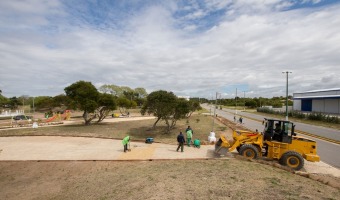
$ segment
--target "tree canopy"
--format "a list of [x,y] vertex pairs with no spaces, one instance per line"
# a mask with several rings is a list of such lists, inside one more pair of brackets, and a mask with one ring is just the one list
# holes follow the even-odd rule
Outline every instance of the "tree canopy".
[[167,126],[167,132],[168,132],[175,127],[177,120],[181,119],[186,117],[193,107],[191,107],[191,102],[181,98],[179,98],[171,92],[168,92],[163,90],[159,90],[151,93],[148,95],[146,101],[143,106],[141,110],[142,115],[148,114],[152,114],[158,118],[156,120],[152,127],[155,128],[157,123],[161,120],[164,120]]
[[116,97],[119,98],[125,98],[131,101],[134,101],[137,105],[141,106],[145,101],[146,96],[148,95],[145,89],[140,87],[133,89],[127,86],[122,86],[112,85],[114,84],[108,85],[106,84],[102,86],[99,89],[100,92],[111,94]]
[[101,122],[107,115],[108,117],[109,112],[116,109],[116,102],[115,98],[111,95],[110,94],[100,93],[98,98],[98,102],[99,108],[97,108],[96,113],[98,117],[98,118],[97,122]]
[[99,93],[95,87],[91,82],[79,81],[77,82],[72,84],[64,89],[67,97],[68,96],[71,100],[71,104],[70,104],[73,109],[79,109],[83,111],[84,111],[83,116],[83,117],[85,121],[85,125],[89,125],[90,123],[96,116],[90,115],[90,113],[94,113],[94,112],[99,106],[97,100],[98,102]]

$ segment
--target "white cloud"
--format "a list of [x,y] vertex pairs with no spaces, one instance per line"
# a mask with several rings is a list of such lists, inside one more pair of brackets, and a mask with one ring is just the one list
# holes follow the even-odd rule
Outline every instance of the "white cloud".
[[[125,25],[118,29],[113,26],[106,29],[89,23],[83,23],[82,18],[75,19],[70,23],[69,18],[75,17],[65,13],[63,6],[56,1],[46,1],[37,6],[37,1],[32,1],[36,6],[25,5],[20,1],[20,5],[5,3],[0,3],[0,10],[7,9],[6,14],[0,14],[0,29],[5,31],[0,32],[0,88],[5,96],[17,96],[25,94],[36,96],[61,94],[66,86],[80,80],[90,81],[97,86],[104,84],[113,84],[132,87],[143,87],[150,91],[161,89],[170,90],[179,95],[207,97],[216,91],[227,94],[231,97],[237,87],[242,91],[247,91],[247,96],[285,96],[285,77],[282,71],[289,70],[293,72],[289,76],[290,92],[339,87],[340,42],[340,8],[339,4],[318,9],[301,9],[279,12],[272,8],[279,5],[281,1],[263,1],[246,1],[208,1],[205,11],[196,3],[184,8],[177,7],[173,2],[153,5],[124,16],[120,23]],[[208,30],[199,32],[196,24],[186,24],[185,17],[194,16],[196,20],[209,15],[209,11],[227,8],[225,15]],[[189,14],[178,20],[173,13],[179,10],[192,10]],[[13,18],[11,22],[4,22],[4,17],[9,17],[11,13],[21,15],[17,20]],[[51,7],[56,11],[51,15],[48,11]],[[116,17],[114,13],[110,13],[109,19]],[[40,20],[30,22],[31,18]]]

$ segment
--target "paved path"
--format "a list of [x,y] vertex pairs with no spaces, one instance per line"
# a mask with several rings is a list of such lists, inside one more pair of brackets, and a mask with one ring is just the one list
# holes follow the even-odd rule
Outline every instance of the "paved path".
[[150,144],[139,142],[131,142],[131,152],[124,153],[122,144],[120,140],[94,138],[78,137],[46,136],[24,136],[22,137],[0,137],[0,160],[4,161],[35,160],[139,160],[162,159],[186,159],[211,158],[215,157],[213,145],[205,145],[200,148],[184,147],[184,152],[176,152],[177,145],[172,145],[156,143]]
[[[340,145],[337,144],[303,135],[305,137],[315,140],[317,143],[317,152],[323,162],[324,162],[340,169],[340,156],[338,155],[340,151]],[[264,116],[243,112],[238,111],[238,115],[246,116],[251,118],[244,118],[244,126],[255,131],[257,128],[259,132],[263,131],[264,127],[260,121],[256,120],[252,120],[252,118],[263,120]],[[318,133],[322,133],[324,137],[328,133],[329,133],[328,137],[333,135],[337,136],[333,139],[339,139],[340,133],[338,130],[333,129],[329,129],[306,124],[302,124],[305,126],[303,127],[308,127],[313,130],[313,134]],[[216,114],[225,118],[231,121],[233,121],[235,111],[228,109],[224,109],[222,110],[216,109]],[[300,124],[296,124],[296,129],[301,130],[300,126],[302,123],[298,123]],[[204,104],[201,106],[209,110],[210,108],[208,105]],[[327,132],[317,131],[313,129],[326,131]],[[306,128],[302,130],[307,132]],[[214,111],[212,109],[212,114]],[[318,129],[314,128],[317,127]]]
[[[98,160],[96,161],[105,160],[132,161],[133,160],[155,160],[178,159],[199,159],[218,158],[214,152],[214,145],[202,145],[200,149],[184,146],[184,152],[176,152],[177,145],[172,145],[159,143],[147,144],[140,142],[131,142],[131,151],[126,153],[123,152],[123,146],[120,140],[94,138],[78,137],[46,136],[23,136],[19,137],[0,137],[0,161],[63,161],[68,160],[75,161]],[[318,173],[329,174],[340,177],[340,170],[329,165],[323,162],[314,163],[305,161],[305,170],[310,173]],[[233,157],[231,153],[230,157]]]

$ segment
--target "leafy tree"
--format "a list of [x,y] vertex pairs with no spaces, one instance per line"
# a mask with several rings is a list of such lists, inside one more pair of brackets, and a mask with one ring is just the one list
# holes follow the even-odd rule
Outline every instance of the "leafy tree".
[[99,91],[104,93],[111,94],[116,97],[124,97],[131,101],[133,101],[137,103],[137,105],[143,105],[143,104],[145,101],[146,96],[148,95],[145,89],[140,87],[133,89],[129,88],[131,87],[123,86],[112,85],[114,84],[110,85],[104,85],[99,88]]
[[4,107],[5,106],[9,105],[10,104],[10,100],[4,96],[3,95],[2,96],[0,92],[0,106]]
[[123,91],[123,93],[124,97],[130,100],[131,101],[135,99],[136,99],[137,94],[134,93],[134,91]]
[[245,105],[246,107],[255,108],[257,107],[257,102],[255,100],[251,99],[252,100],[247,100],[245,103]]
[[192,113],[196,111],[196,110],[200,110],[203,108],[199,105],[201,104],[197,101],[190,99],[188,103],[189,105],[189,111],[186,117],[189,117],[187,118],[191,117]]
[[16,109],[18,107],[19,103],[19,102],[18,98],[14,96],[15,97],[11,97],[9,100],[9,104],[11,109]]
[[79,81],[77,82],[72,84],[64,89],[66,94],[70,99],[72,101],[70,105],[72,108],[77,109],[84,111],[83,116],[85,123],[85,125],[89,125],[91,122],[96,116],[95,114],[91,114],[99,107],[98,103],[99,93],[95,87],[91,82]]
[[154,129],[159,120],[164,120],[167,126],[167,133],[169,133],[171,129],[175,128],[176,122],[180,119],[185,118],[192,109],[194,109],[194,105],[197,106],[197,104],[186,100],[182,98],[176,98],[178,97],[171,92],[160,90],[151,93],[148,95],[146,101],[141,110],[142,115],[146,114],[144,113],[153,114],[157,117],[157,119],[153,126]]
[[30,99],[28,95],[23,95],[19,97],[18,96],[18,101],[19,105],[30,105],[31,104]]
[[139,88],[135,88],[135,90],[134,90],[137,95],[138,98],[146,98],[148,94],[147,93],[145,89],[140,87]]
[[69,106],[68,105],[70,104],[70,100],[69,97],[65,96],[67,95],[61,94],[59,95],[58,95],[52,98],[52,103],[53,107]]
[[123,95],[123,91],[120,86],[115,85],[111,84],[113,85],[104,85],[99,88],[99,92],[100,91],[104,93],[108,93],[113,95],[114,96],[119,97]]
[[35,97],[35,108],[39,110],[40,109],[52,109],[53,107],[53,101],[52,97],[48,96],[37,96],[39,97]]
[[119,108],[120,112],[122,115],[126,115],[128,113],[128,109],[133,108],[135,108],[137,106],[136,102],[130,100],[124,97],[121,97],[117,99],[117,104]]
[[167,126],[167,132],[168,132],[175,127],[177,121],[186,117],[186,115],[190,112],[191,108],[191,103],[185,99],[182,98],[178,99],[177,98],[175,106],[173,109],[174,111],[172,115],[162,118],[164,119]]
[[101,107],[97,108],[96,113],[98,117],[97,123],[101,122],[103,120],[108,116],[109,112],[116,109],[116,103],[115,99],[112,95],[108,94],[103,94],[101,93],[99,94],[98,103],[100,106]]
[[271,104],[274,108],[281,108],[283,104],[282,103],[281,101],[276,99],[277,100],[272,101]]
[[138,87],[140,88],[136,88],[134,89],[135,97],[136,97],[134,101],[136,101],[137,105],[141,106],[142,105],[143,105],[145,101],[148,94],[144,88]]
[[148,114],[152,114],[157,117],[157,119],[154,124],[152,128],[155,128],[157,123],[162,119],[166,119],[173,115],[174,113],[174,109],[176,105],[177,98],[172,92],[168,92],[163,90],[159,90],[151,93],[148,95],[146,101],[143,106],[141,110],[141,114],[143,115]]

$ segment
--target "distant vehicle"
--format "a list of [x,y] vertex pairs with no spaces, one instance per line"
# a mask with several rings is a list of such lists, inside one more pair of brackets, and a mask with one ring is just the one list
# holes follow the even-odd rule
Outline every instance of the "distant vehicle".
[[33,118],[31,116],[21,115],[16,115],[18,116],[14,116],[13,119],[16,120],[29,120]]

